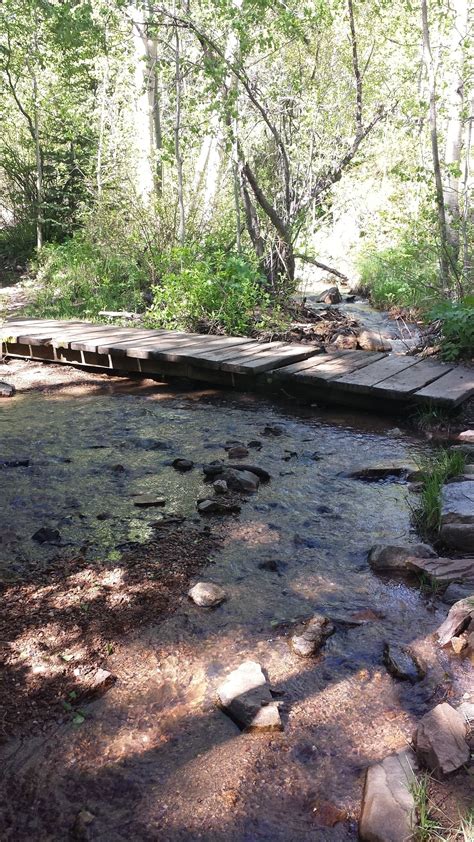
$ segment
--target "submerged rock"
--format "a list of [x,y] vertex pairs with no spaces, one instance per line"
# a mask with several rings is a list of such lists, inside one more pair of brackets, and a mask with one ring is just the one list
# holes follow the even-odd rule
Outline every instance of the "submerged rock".
[[459,482],[446,484],[442,487],[441,498],[441,508],[440,537],[449,547],[471,553],[474,549],[474,480],[463,480]]
[[309,657],[317,653],[324,643],[327,638],[334,632],[334,625],[328,618],[321,615],[315,615],[306,625],[301,634],[293,635],[290,642],[293,650],[296,654],[302,657]]
[[403,680],[408,680],[412,683],[419,681],[425,676],[426,670],[411,650],[407,647],[386,643],[384,647],[384,662],[389,672],[396,678]]
[[176,470],[180,472],[187,472],[192,470],[194,466],[194,461],[182,458],[178,458],[172,461],[172,467]]
[[56,543],[61,540],[61,536],[59,530],[54,528],[48,527],[40,527],[32,536],[32,540],[42,544],[43,543]]
[[284,426],[280,424],[267,424],[264,428],[263,435],[267,437],[278,437],[285,434],[286,431]]
[[253,661],[246,661],[233,671],[217,689],[218,704],[243,731],[281,731],[283,728],[277,703],[273,699],[270,689],[260,665]]
[[442,597],[442,601],[446,604],[450,606],[457,602],[470,597],[474,600],[474,587],[466,585],[462,585],[454,583],[448,585]]
[[421,719],[413,737],[413,741],[418,759],[420,763],[436,774],[450,774],[463,766],[469,760],[470,754],[469,746],[466,741],[467,729],[465,717],[447,703],[443,703],[438,705]]
[[386,479],[407,479],[414,474],[413,469],[407,466],[394,465],[390,466],[368,467],[353,472],[348,475],[351,478],[367,482],[375,482]]
[[376,545],[369,550],[368,561],[373,570],[380,571],[394,571],[405,572],[410,569],[407,565],[408,560],[414,558],[436,558],[436,553],[431,547],[425,544],[417,544],[413,545]]
[[166,505],[166,499],[162,497],[155,495],[142,493],[144,494],[137,495],[134,499],[134,506],[141,508],[161,507]]
[[416,812],[412,786],[415,782],[416,758],[412,751],[408,750],[388,757],[367,769],[359,828],[359,838],[365,842],[408,842],[413,838],[416,825]]
[[229,448],[227,452],[229,459],[241,459],[246,457],[250,454],[248,450],[245,446],[239,445]]
[[5,383],[7,382],[0,381],[0,397],[7,398],[13,397],[16,391],[15,387],[11,384]]
[[26,458],[24,459],[0,459],[0,469],[8,468],[25,467],[29,467],[30,460]]
[[226,600],[227,596],[226,591],[218,585],[210,582],[198,582],[189,590],[188,595],[197,606],[204,607],[214,607]]

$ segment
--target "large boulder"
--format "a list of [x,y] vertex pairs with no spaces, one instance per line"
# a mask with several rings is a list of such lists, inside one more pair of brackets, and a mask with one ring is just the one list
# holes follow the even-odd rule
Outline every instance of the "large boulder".
[[441,703],[421,719],[413,737],[413,741],[419,762],[437,775],[447,775],[462,767],[470,759],[470,750],[466,741],[467,727],[465,717],[447,703]]
[[435,551],[429,546],[425,544],[416,544],[412,545],[376,545],[371,548],[368,555],[368,561],[373,570],[379,571],[406,572],[410,569],[407,565],[408,561],[413,558],[418,558],[423,559],[436,557]]
[[337,304],[342,303],[342,296],[337,286],[333,286],[323,291],[316,299],[317,303],[332,304]]
[[309,657],[317,653],[324,643],[327,638],[334,632],[334,626],[328,618],[321,615],[315,615],[306,625],[300,634],[293,635],[291,639],[291,646],[296,655],[303,657]]
[[448,546],[461,551],[474,552],[474,480],[465,480],[463,481],[444,485],[441,494],[441,508],[440,537]]
[[228,469],[222,473],[222,477],[225,481],[229,489],[241,493],[248,494],[255,493],[258,489],[260,482],[259,477],[255,474],[249,471],[244,470]]
[[412,788],[415,782],[416,758],[412,751],[408,750],[388,757],[367,769],[359,828],[359,837],[366,842],[408,842],[413,839],[416,823],[416,811]]
[[228,675],[224,682],[217,689],[218,704],[243,731],[283,731],[278,706],[274,701],[266,679],[260,665],[253,661],[246,661]]
[[455,603],[451,608],[446,619],[436,632],[440,646],[445,646],[451,643],[452,639],[459,636],[465,632],[474,632],[474,593],[473,596],[461,600]]

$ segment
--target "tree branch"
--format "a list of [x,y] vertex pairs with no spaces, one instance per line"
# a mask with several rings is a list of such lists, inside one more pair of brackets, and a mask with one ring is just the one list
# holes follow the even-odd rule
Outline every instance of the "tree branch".
[[294,255],[295,259],[300,259],[334,275],[344,281],[348,282],[349,278],[345,275],[339,271],[330,266],[319,261],[307,255],[296,253]]

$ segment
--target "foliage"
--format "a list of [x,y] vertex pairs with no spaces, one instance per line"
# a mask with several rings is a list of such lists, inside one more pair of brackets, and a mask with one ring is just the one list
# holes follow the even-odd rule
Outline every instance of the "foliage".
[[39,288],[31,310],[37,317],[68,318],[81,314],[90,319],[96,318],[100,310],[132,310],[143,309],[143,291],[147,285],[147,273],[129,253],[109,253],[80,233],[62,244],[47,244],[43,249],[37,264]]
[[195,330],[203,329],[209,332],[225,331],[235,335],[245,334],[250,328],[260,309],[268,306],[269,300],[262,286],[262,279],[255,265],[248,257],[226,249],[218,240],[208,238],[203,244],[172,249],[161,256],[157,269],[159,280],[153,289],[153,305],[148,311],[146,321],[151,327],[164,327],[172,329]]
[[462,357],[472,358],[474,354],[474,296],[469,296],[458,302],[444,302],[431,311],[431,318],[441,320],[442,332],[441,348],[444,359],[452,361]]
[[420,307],[433,299],[433,290],[437,290],[437,262],[436,253],[431,243],[427,242],[426,231],[406,229],[402,232],[395,244],[379,251],[374,247],[366,249],[359,259],[359,266],[361,285],[368,288],[371,299],[376,307],[389,308],[396,305],[407,307]]
[[415,838],[416,842],[431,842],[435,839],[443,839],[439,834],[442,828],[439,823],[434,820],[431,815],[432,810],[429,798],[429,783],[430,777],[427,773],[423,773],[411,784],[411,791],[414,800],[417,817],[417,825],[415,833]]
[[423,487],[421,492],[419,505],[414,512],[415,522],[420,532],[428,536],[434,536],[439,532],[441,511],[441,493],[443,485],[446,481],[461,474],[465,466],[465,456],[460,452],[440,449],[433,458],[424,461],[419,465],[423,475]]

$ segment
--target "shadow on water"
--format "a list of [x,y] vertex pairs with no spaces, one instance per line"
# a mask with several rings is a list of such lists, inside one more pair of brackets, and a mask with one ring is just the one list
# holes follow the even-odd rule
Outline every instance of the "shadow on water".
[[[448,665],[435,650],[430,637],[441,615],[415,587],[374,577],[366,563],[367,550],[373,543],[416,540],[410,529],[409,492],[404,483],[363,484],[347,477],[352,470],[383,464],[414,464],[422,447],[418,441],[378,420],[266,403],[254,397],[201,392],[167,396],[160,387],[126,393],[125,383],[113,396],[98,393],[58,399],[33,394],[9,405],[1,420],[2,458],[29,457],[30,467],[7,469],[0,533],[11,538],[0,546],[2,569],[7,583],[28,585],[40,573],[44,578],[37,605],[13,635],[9,645],[21,649],[23,639],[44,635],[43,623],[68,630],[68,646],[79,666],[87,621],[78,625],[73,601],[83,599],[76,581],[85,569],[110,586],[86,597],[126,622],[127,635],[118,635],[104,663],[119,679],[105,697],[84,707],[85,720],[75,726],[68,715],[6,743],[3,753],[3,777],[7,795],[4,833],[7,839],[68,839],[79,811],[85,808],[95,816],[89,828],[73,830],[77,837],[101,840],[302,840],[354,840],[364,766],[407,743],[415,720],[448,688]],[[224,585],[229,599],[215,610],[200,610],[182,596],[171,613],[148,615],[134,626],[133,601],[146,595],[148,580],[137,583],[128,561],[130,547],[153,539],[152,515],[133,506],[134,493],[162,494],[167,500],[165,512],[185,515],[189,540],[200,540],[204,522],[196,517],[195,500],[206,490],[199,464],[226,457],[224,446],[229,440],[262,442],[245,460],[266,468],[273,477],[222,528],[215,520],[205,521],[219,536],[219,546],[201,577]],[[285,732],[262,736],[243,735],[215,705],[215,689],[226,674],[248,658],[261,663],[282,706]],[[318,611],[336,618],[336,631],[318,658],[303,661],[289,651],[288,636],[297,623]],[[384,640],[410,643],[429,665],[427,678],[415,687],[392,680],[381,663]],[[59,529],[60,546],[37,545],[30,538],[41,525]],[[132,586],[132,604],[114,603],[113,576]],[[181,475],[167,464],[178,455],[198,463],[193,472]],[[72,568],[54,576],[54,558],[69,558]],[[19,686],[28,681],[28,659],[13,677]],[[282,436],[265,435],[265,426],[278,423],[285,427]],[[157,546],[149,565],[167,565]],[[58,592],[70,594],[70,604],[57,601]],[[56,679],[46,672],[43,684]]]

